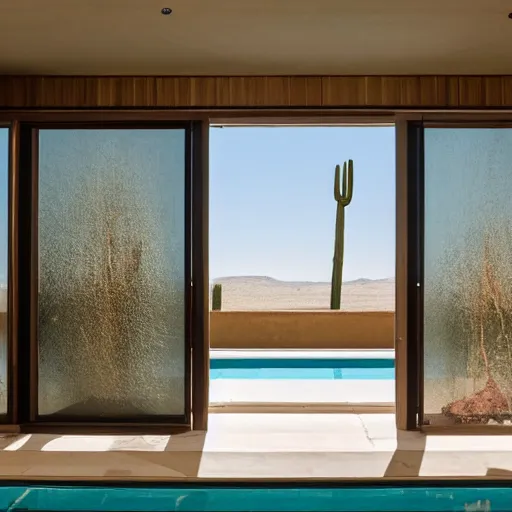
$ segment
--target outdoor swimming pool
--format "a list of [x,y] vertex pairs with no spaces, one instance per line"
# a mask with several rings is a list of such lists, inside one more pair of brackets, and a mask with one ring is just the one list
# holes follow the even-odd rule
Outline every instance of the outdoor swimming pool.
[[292,379],[309,380],[315,379],[322,380],[391,380],[395,378],[394,358],[213,358],[210,362],[210,376],[211,380],[220,379]]
[[229,486],[106,487],[78,486],[10,486],[0,487],[0,511],[85,512],[99,511],[110,512],[174,511],[215,512],[311,512],[338,511],[367,512],[372,511],[393,512],[458,512],[473,511],[512,512],[512,489],[507,487],[406,487],[366,486],[362,487],[262,486]]

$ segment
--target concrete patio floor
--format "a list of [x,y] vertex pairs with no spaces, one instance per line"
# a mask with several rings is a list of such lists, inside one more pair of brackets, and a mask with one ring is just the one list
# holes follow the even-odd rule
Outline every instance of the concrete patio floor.
[[394,415],[387,414],[210,414],[209,433],[194,432],[173,436],[86,436],[22,435],[3,437],[0,441],[0,478],[15,480],[84,480],[189,481],[243,479],[429,479],[512,479],[512,436],[427,436],[418,432],[402,432],[397,437]]

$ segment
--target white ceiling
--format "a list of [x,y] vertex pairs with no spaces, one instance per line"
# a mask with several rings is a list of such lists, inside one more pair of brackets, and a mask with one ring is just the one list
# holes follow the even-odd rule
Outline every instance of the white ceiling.
[[[507,17],[512,8],[512,0],[144,0],[0,0],[0,73],[31,74],[177,75],[368,74],[512,74],[512,20]],[[172,16],[163,16],[160,12],[163,7],[173,8]]]

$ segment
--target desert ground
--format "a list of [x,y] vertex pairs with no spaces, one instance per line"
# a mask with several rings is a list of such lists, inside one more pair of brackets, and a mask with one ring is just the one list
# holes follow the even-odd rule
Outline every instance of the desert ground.
[[[213,280],[214,284],[218,283],[222,284],[222,310],[228,311],[241,310],[314,310],[329,309],[330,299],[330,283],[318,282],[295,282],[281,281],[268,277],[226,277]],[[343,283],[341,309],[345,311],[395,311],[395,278],[376,280],[360,279]]]
[[[330,299],[330,283],[322,282],[302,282],[280,281],[269,277],[247,276],[240,277],[225,277],[213,280],[213,283],[222,283],[222,310],[230,311],[239,310],[314,310],[329,309]],[[345,311],[395,311],[395,282],[394,278],[376,280],[360,279],[343,283],[341,309]],[[6,290],[0,288],[0,315],[6,312],[7,295]]]

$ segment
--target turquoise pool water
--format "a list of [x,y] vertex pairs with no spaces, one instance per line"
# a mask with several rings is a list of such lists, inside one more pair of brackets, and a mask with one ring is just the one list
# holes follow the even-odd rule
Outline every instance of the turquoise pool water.
[[335,488],[331,487],[238,487],[234,486],[212,487],[85,487],[50,486],[25,487],[0,487],[0,505],[2,511],[87,512],[98,511],[111,512],[152,512],[156,511],[217,512],[327,512],[335,511],[368,512],[372,511],[391,512],[454,512],[473,511],[512,512],[512,489],[504,487],[475,487],[465,488],[443,487],[392,487],[376,486]]
[[358,358],[350,359],[346,358],[330,359],[314,358],[310,359],[300,358],[215,358],[210,360],[210,379],[308,379],[331,380],[343,379],[360,380],[394,380],[394,358],[382,358],[368,359]]

